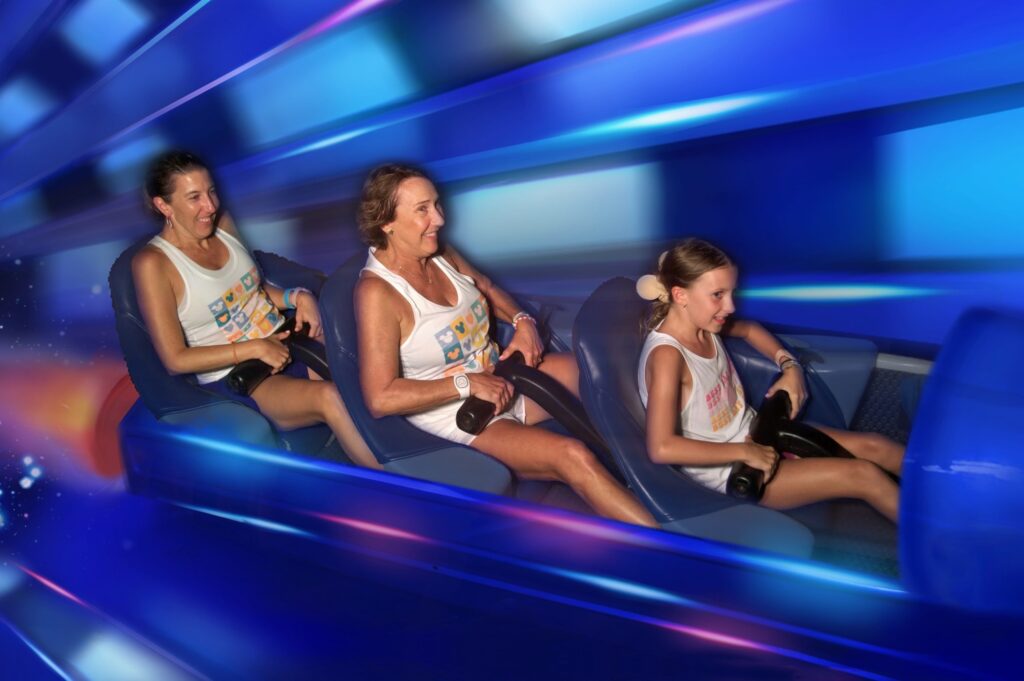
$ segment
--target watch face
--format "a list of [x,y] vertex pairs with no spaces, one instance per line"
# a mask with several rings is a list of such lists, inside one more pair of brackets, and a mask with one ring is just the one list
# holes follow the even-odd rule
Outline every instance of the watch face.
[[469,387],[469,381],[468,377],[463,374],[455,377],[455,385],[460,389]]

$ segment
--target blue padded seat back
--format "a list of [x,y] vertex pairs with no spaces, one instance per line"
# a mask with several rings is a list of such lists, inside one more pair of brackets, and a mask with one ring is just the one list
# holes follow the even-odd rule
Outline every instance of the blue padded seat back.
[[636,377],[637,367],[644,336],[640,325],[647,307],[636,294],[634,281],[621,277],[604,282],[581,307],[574,326],[574,344],[580,367],[581,394],[585,407],[595,426],[608,442],[631,488],[662,524],[735,506],[735,500],[701,486],[674,467],[652,463],[646,454],[645,431],[645,409],[640,399]]
[[[193,375],[173,375],[166,370],[154,347],[138,306],[131,265],[134,255],[149,242],[149,236],[132,245],[119,256],[110,270],[109,281],[117,333],[131,379],[143,403],[155,417],[165,423],[207,425],[211,414],[234,414],[234,429],[243,427],[262,434],[269,428],[271,435],[256,436],[256,442],[268,445],[279,444],[292,451],[313,454],[321,452],[331,437],[330,429],[323,425],[316,425],[273,435],[274,430],[262,415],[242,403],[202,388]],[[256,251],[253,255],[267,282],[282,286],[302,286],[318,294],[325,278],[320,272],[297,264],[275,254]],[[222,429],[223,434],[238,439],[231,426],[226,423]],[[333,458],[343,458],[339,446],[335,445],[329,451]],[[226,409],[215,405],[233,405],[237,409]],[[239,409],[252,412],[252,418],[243,413]]]
[[1004,312],[976,309],[963,313],[946,339],[924,386],[904,460],[900,506],[900,568],[908,586],[918,593],[961,608],[1014,613],[1018,618],[1024,611],[1024,458],[1021,453],[1024,448],[1024,315],[1020,311]]
[[172,375],[166,370],[153,345],[137,303],[131,263],[135,254],[149,242],[149,236],[132,245],[119,256],[111,268],[108,281],[115,315],[116,329],[129,374],[143,403],[158,418],[174,413],[227,401],[224,397],[198,387],[193,375]]

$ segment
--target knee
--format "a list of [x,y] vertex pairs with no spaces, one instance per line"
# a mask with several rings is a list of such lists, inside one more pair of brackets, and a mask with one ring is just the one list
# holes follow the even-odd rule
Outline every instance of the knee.
[[883,488],[890,483],[888,476],[875,464],[866,460],[851,460],[848,473],[848,480],[861,497],[870,496]]
[[555,467],[557,478],[571,485],[581,482],[601,471],[601,465],[595,456],[583,443],[574,439],[566,438],[562,446],[557,451],[558,458]]
[[330,415],[344,409],[343,403],[340,395],[336,387],[333,383],[326,381],[314,381],[313,383],[317,386],[316,399],[317,408],[319,412],[325,419]]

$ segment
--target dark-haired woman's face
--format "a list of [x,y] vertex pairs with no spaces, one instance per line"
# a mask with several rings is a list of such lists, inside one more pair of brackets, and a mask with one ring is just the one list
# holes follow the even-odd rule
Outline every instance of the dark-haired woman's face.
[[219,200],[208,171],[204,169],[197,169],[173,176],[173,190],[168,200],[158,197],[153,201],[156,208],[170,221],[173,228],[184,232],[183,236],[201,239],[207,238],[214,233],[219,209]]

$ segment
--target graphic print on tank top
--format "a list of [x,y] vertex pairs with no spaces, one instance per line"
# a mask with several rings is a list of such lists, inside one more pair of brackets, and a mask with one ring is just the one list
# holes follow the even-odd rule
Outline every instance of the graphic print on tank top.
[[254,266],[231,287],[226,290],[215,300],[207,305],[219,329],[229,344],[242,340],[266,338],[280,322],[281,318],[272,303],[260,288],[260,277],[257,266]]
[[745,409],[745,397],[742,385],[734,373],[732,362],[728,361],[719,376],[716,383],[704,396],[704,402],[710,416],[711,429],[716,432],[729,425],[734,417]]
[[445,367],[444,376],[467,372],[473,373],[483,371],[497,363],[498,352],[489,336],[489,309],[482,295],[471,304],[468,314],[459,317],[435,333],[434,337],[441,350]]

